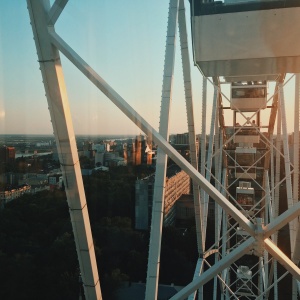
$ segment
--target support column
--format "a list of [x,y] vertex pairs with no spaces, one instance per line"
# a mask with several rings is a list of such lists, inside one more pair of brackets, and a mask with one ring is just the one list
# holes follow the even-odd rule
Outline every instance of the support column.
[[[299,188],[298,184],[299,176],[299,116],[300,118],[299,112],[300,90],[300,73],[295,76],[296,85],[295,86],[295,114],[294,139],[294,199],[295,203],[299,201]],[[295,263],[299,263],[300,259],[300,235],[299,216],[296,222],[297,226],[297,231],[295,243],[293,260]]]
[[[300,74],[295,74],[295,104],[294,109],[295,107],[294,116],[294,135],[293,160],[294,164],[293,183],[293,193],[294,203],[297,203],[299,200],[299,112],[300,90]],[[300,244],[300,240],[299,219],[295,220],[296,234],[294,250],[293,261],[297,263],[299,262],[299,258],[298,258],[300,250],[299,251]],[[297,298],[297,294],[298,286],[296,281],[294,278],[293,283],[293,300]]]
[[[63,176],[71,220],[84,290],[85,296],[87,300],[98,300],[102,299],[94,247],[85,195],[77,150],[76,142],[66,90],[59,53],[56,47],[52,44],[48,29],[53,27],[53,23],[57,17],[59,9],[55,8],[51,10],[51,14],[52,18],[49,19],[50,6],[50,1],[27,0],[27,3],[36,46],[48,104],[62,172]],[[58,0],[54,4],[56,7]],[[46,22],[49,20],[50,25]]]
[[[280,159],[281,139],[281,109],[279,104],[278,109],[277,126],[276,145],[275,164],[275,189],[274,208],[274,218],[276,218],[279,214],[279,192],[280,172]],[[274,235],[274,243],[277,244],[278,239],[278,235],[277,231]]]
[[[212,112],[210,128],[210,133],[208,147],[207,163],[205,165],[206,176],[205,177],[208,182],[210,182],[211,177],[211,173],[213,154],[214,134],[216,114],[217,108],[218,93],[218,89],[215,85],[214,88],[214,92],[212,108]],[[204,227],[204,235],[206,235],[207,223],[208,210],[209,200],[209,196],[206,192],[204,195],[204,214],[205,214],[203,219]]]
[[[193,103],[192,90],[191,78],[190,63],[188,43],[187,35],[186,22],[184,1],[180,0],[178,21],[179,25],[180,44],[181,46],[182,63],[184,83],[186,104],[186,108],[188,125],[189,141],[190,149],[191,165],[198,171],[198,156],[196,144],[196,140]],[[202,271],[203,263],[203,239],[201,209],[200,197],[200,193],[198,184],[193,181],[192,185],[193,189],[194,208],[195,214],[196,237],[197,239],[197,247],[199,258],[195,270],[194,274],[194,278],[198,277]],[[190,300],[195,299],[196,295],[196,291],[190,295],[188,299]]]
[[[207,78],[203,77],[202,78],[203,82],[202,83],[202,119],[201,144],[200,142],[201,149],[200,153],[201,157],[200,162],[200,172],[205,178],[206,169],[205,171],[206,161],[206,123],[207,101]],[[206,219],[205,204],[205,193],[203,189],[200,189],[201,208],[202,216],[201,215],[203,221],[204,220]],[[204,222],[202,221],[202,227],[203,225],[202,232],[205,232]],[[203,248],[205,248],[205,236],[204,239],[204,244]]]
[[[269,174],[267,170],[265,170],[264,173],[264,183],[266,202],[265,200],[266,205],[265,210],[265,223],[268,223],[273,217],[273,211],[271,206],[272,204],[270,192],[269,178]],[[268,262],[269,260],[269,256],[268,252],[264,250],[263,269],[264,267],[264,279],[263,277],[264,283],[263,288],[263,292],[265,292],[269,285],[270,285],[268,281],[269,271],[269,266]]]
[[[185,91],[186,107],[188,127],[189,139],[190,151],[191,165],[198,171],[198,156],[196,144],[195,124],[194,117],[193,97],[192,92],[191,74],[190,65],[189,51],[188,44],[186,22],[184,0],[180,0],[178,21],[179,25],[179,30],[181,50],[184,85]],[[200,199],[199,186],[193,181],[193,190],[194,206],[195,214],[196,232],[198,253],[199,255],[203,254],[203,237],[201,221],[201,214]]]
[[[222,211],[222,236],[221,240],[222,244],[222,258],[226,256],[227,252],[228,244],[227,235],[228,237],[228,217],[227,213],[223,210]],[[221,292],[221,300],[228,299],[230,299],[229,292],[227,286],[229,286],[230,279],[229,276],[229,268],[227,268],[222,271],[222,277],[225,282],[225,285],[223,285],[223,289]],[[228,181],[227,170],[223,169],[223,179],[222,184],[224,188],[228,186]],[[225,189],[223,188],[222,193],[225,197]]]
[[[159,275],[160,260],[161,242],[163,222],[165,185],[167,162],[167,156],[161,148],[158,148],[157,156],[155,182],[154,185],[153,201],[152,216],[150,238],[149,253],[145,300],[153,300],[157,299]],[[166,141],[168,139],[169,131],[169,118],[172,95],[172,87],[174,70],[175,54],[175,47],[177,24],[178,20],[179,0],[170,0],[169,5],[168,25],[167,34],[165,54],[165,60],[163,82],[161,105],[159,133]]]
[[[205,171],[206,159],[206,123],[207,101],[207,79],[203,75],[202,80],[202,126],[200,148],[201,146],[200,157],[200,172],[204,177],[206,172],[207,171]],[[205,221],[207,217],[207,213],[205,210],[205,193],[203,189],[200,189],[200,197],[201,215],[202,225],[201,223],[202,228],[203,244],[203,252],[205,249],[205,241],[206,237],[205,234],[205,230],[204,219]],[[203,288],[202,285],[199,289],[198,294],[198,299],[201,300],[203,299]]]
[[293,162],[294,166],[293,175],[293,193],[294,203],[298,202],[299,196],[299,116],[300,118],[299,112],[300,90],[300,74],[296,74],[295,77],[295,96],[294,117],[294,134],[293,155]]
[[[221,158],[221,154],[220,147],[222,147],[222,145],[219,126],[219,101],[217,101],[217,111],[215,121],[215,154],[214,158],[215,166],[215,185],[216,187],[220,192],[221,188],[221,184],[220,186],[221,178],[221,173],[222,169],[220,164],[222,160]],[[214,204],[215,214],[215,245],[219,245],[221,223],[221,213],[219,209],[219,205],[215,202]],[[214,279],[213,296],[213,300],[217,300],[217,285],[218,277],[215,277]],[[215,258],[215,265],[218,261],[219,257],[219,251],[214,254]]]
[[[279,98],[281,110],[282,125],[283,137],[283,146],[284,156],[285,168],[286,188],[287,202],[288,208],[292,207],[294,203],[293,199],[292,190],[291,172],[290,167],[290,163],[291,165],[288,146],[288,136],[286,123],[286,119],[285,102],[283,88],[282,84],[280,84],[279,89],[280,96]],[[294,220],[289,223],[290,233],[291,254],[292,258],[293,256],[295,241],[295,222]]]

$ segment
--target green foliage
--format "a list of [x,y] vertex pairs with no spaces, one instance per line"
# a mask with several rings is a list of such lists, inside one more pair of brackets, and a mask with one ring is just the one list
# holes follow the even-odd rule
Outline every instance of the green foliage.
[[134,197],[135,193],[134,186],[136,177],[127,173],[123,174],[121,173],[126,171],[121,166],[120,170],[123,170],[119,173],[115,171],[113,172],[102,172],[86,178],[84,178],[84,183],[91,221],[93,223],[94,221],[104,217],[114,217],[118,216],[123,217],[134,218]]
[[65,195],[59,192],[54,193],[44,192],[44,193],[33,195],[26,195],[7,204],[4,210],[0,211],[0,278],[1,282],[0,299],[42,299],[54,299],[76,299],[78,294],[78,265],[73,236],[72,234]]
[[[4,210],[0,211],[0,299],[10,300],[21,299],[65,300],[78,299],[80,290],[78,262],[65,193],[61,191],[45,192],[34,195],[26,195],[7,204]],[[114,300],[116,291],[123,281],[141,281],[145,282],[149,247],[149,232],[142,232],[133,230],[134,216],[135,182],[138,172],[147,172],[145,168],[138,169],[131,166],[130,173],[126,167],[114,168],[108,173],[100,173],[84,178],[84,182],[89,211],[103,298]],[[169,227],[163,229],[163,238],[161,256],[160,282],[168,284],[172,282],[176,284],[184,284],[191,281],[197,256],[195,230],[191,227],[183,237],[181,230]]]
[[[103,274],[110,274],[111,270],[118,269],[131,280],[145,280],[146,276],[146,267],[148,248],[148,237],[142,233],[133,230],[130,225],[130,220],[127,218],[114,217],[116,218],[102,218],[99,223],[94,224],[93,229],[93,233],[95,244],[102,250],[98,261],[99,265],[99,272]],[[133,255],[135,253],[138,255]]]
[[117,289],[121,286],[122,282],[126,281],[128,280],[128,276],[121,272],[120,269],[116,268],[117,269],[112,269],[110,273],[105,273],[102,277],[102,282],[101,280],[103,298],[105,299],[109,299],[113,300],[117,299],[116,297],[116,293]]
[[160,280],[160,282],[167,284],[184,285],[192,281],[195,265],[197,259],[196,236],[194,228],[190,228],[184,236],[178,228],[172,227],[164,227],[163,230],[161,253]]

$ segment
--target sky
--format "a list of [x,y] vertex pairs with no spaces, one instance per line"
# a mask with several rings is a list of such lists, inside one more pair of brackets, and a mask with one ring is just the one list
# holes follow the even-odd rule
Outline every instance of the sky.
[[[159,125],[160,108],[168,14],[168,1],[155,0],[151,1],[132,0],[128,1],[120,0],[69,0],[55,27],[56,32],[126,100],[137,111],[157,130]],[[0,1],[0,134],[51,134],[52,130],[49,113],[40,71],[27,8],[25,0],[15,0],[13,1]],[[141,130],[128,119],[61,54],[63,69],[72,115],[75,134],[140,134]],[[179,36],[177,42],[170,124],[170,133],[180,133],[187,132],[187,126],[179,40]],[[196,67],[192,66],[192,77],[196,133],[201,133],[201,113],[202,77]],[[185,0],[188,21],[187,28],[190,29],[189,18],[189,2]],[[212,102],[212,87],[209,86],[208,102]],[[189,45],[191,50],[191,39],[189,34]]]

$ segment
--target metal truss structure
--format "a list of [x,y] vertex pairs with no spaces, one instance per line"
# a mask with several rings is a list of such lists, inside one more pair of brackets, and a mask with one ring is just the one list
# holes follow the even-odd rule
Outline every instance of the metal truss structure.
[[[201,136],[199,173],[195,133],[189,53],[184,4],[184,0],[170,0],[159,133],[141,116],[55,32],[54,25],[69,0],[56,0],[51,7],[49,0],[27,0],[31,22],[61,165],[79,261],[86,299],[102,299],[93,243],[75,139],[60,59],[60,52],[66,57],[135,124],[159,146],[155,184],[146,290],[146,300],[156,300],[159,277],[160,251],[164,204],[164,189],[167,155],[192,178],[198,252],[199,256],[191,282],[170,299],[204,299],[203,286],[213,279],[212,299],[277,299],[279,282],[287,274],[291,274],[293,279],[293,299],[297,299],[300,277],[298,265],[300,258],[300,234],[298,218],[300,214],[300,205],[298,201],[299,163],[299,75],[295,75],[295,112],[293,162],[290,158],[286,120],[284,89],[286,74],[300,72],[296,61],[294,69],[282,67],[265,73],[264,57],[255,61],[260,67],[253,74],[252,61],[247,61],[247,52],[244,59],[239,58],[242,66],[228,58],[226,63],[220,59],[200,59],[213,35],[205,26],[209,15],[202,6],[197,16],[198,6],[191,0],[194,61],[203,75],[202,131]],[[191,159],[190,164],[167,142],[172,91],[176,33],[179,26]],[[290,256],[283,253],[278,242],[278,230],[289,224]],[[210,81],[214,90],[209,140],[206,140],[207,106],[207,85]],[[209,203],[215,203],[214,243],[208,245],[207,241]],[[275,83],[272,95],[266,100],[267,80]],[[222,77],[231,87],[231,97],[224,94]],[[229,110],[233,116],[232,123],[226,124],[224,116]],[[268,121],[260,119],[262,110],[270,110]],[[286,269],[286,273],[280,274],[276,271],[278,262]],[[246,91],[263,92],[258,96],[246,97]],[[287,209],[280,211],[278,206],[285,200]],[[237,72],[232,74],[226,68],[230,63]],[[293,17],[300,20],[298,7],[291,7],[297,14]],[[300,52],[289,56],[300,58]],[[244,43],[248,37],[238,37]],[[285,172],[279,168],[282,160]],[[290,62],[277,65],[291,66]],[[198,27],[203,28],[204,32],[198,31]],[[256,121],[255,125],[251,124],[252,120]]]

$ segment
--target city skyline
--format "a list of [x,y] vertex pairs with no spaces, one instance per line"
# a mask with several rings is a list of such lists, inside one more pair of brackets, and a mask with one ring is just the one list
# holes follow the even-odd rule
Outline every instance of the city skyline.
[[[163,1],[134,2],[110,1],[99,2],[92,0],[87,4],[77,0],[68,2],[65,9],[57,23],[56,30],[80,56],[84,59],[135,109],[157,130],[159,122],[168,12],[168,3]],[[0,134],[52,134],[52,128],[39,66],[27,9],[25,1],[17,2],[0,2],[0,74]],[[142,132],[129,120],[61,54],[62,63],[72,115],[75,134],[107,135],[118,134],[137,135]],[[170,134],[187,132],[187,125],[178,34],[177,41],[170,123]],[[202,78],[197,68],[192,66],[192,77],[196,134],[201,132],[201,112]],[[189,19],[189,2],[185,1],[187,13],[187,28],[190,32]],[[212,102],[212,87],[209,83],[208,103]],[[293,96],[292,88],[287,89],[288,100]],[[293,124],[291,120],[287,129],[293,132]],[[188,31],[190,50],[191,48],[191,35]],[[292,114],[287,104],[287,115]],[[230,115],[225,120],[231,125]],[[224,100],[224,106],[229,104]]]

